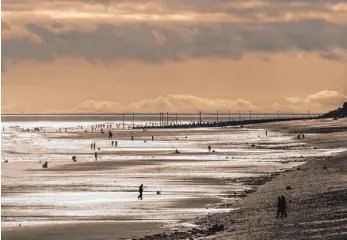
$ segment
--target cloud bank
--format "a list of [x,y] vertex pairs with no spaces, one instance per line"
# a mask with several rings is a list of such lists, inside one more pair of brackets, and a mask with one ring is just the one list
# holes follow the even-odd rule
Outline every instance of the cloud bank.
[[[217,111],[225,113],[229,111],[236,113],[239,111],[246,112],[251,111],[264,113],[277,113],[278,110],[283,113],[301,113],[305,114],[308,110],[312,113],[324,113],[342,106],[344,102],[347,102],[347,96],[339,92],[335,91],[324,90],[308,96],[304,98],[294,97],[289,97],[280,103],[275,102],[265,105],[258,105],[250,101],[242,99],[216,99],[206,98],[188,95],[177,95],[171,94],[154,98],[145,99],[124,104],[119,102],[86,100],[74,108],[69,110],[50,110],[42,113],[94,113],[98,114],[109,113],[156,113],[160,112],[183,113],[190,113],[202,111],[206,113],[211,113]],[[25,113],[31,113],[30,109],[21,109],[12,104],[10,105],[2,106],[2,112],[6,114]]]
[[330,0],[304,1],[267,0],[263,1],[251,0],[242,1],[238,0],[170,0],[166,1],[152,0],[148,1],[130,0],[67,1],[61,0],[48,3],[44,1],[5,1],[3,3],[2,36],[2,57],[6,62],[35,61],[53,61],[59,58],[82,58],[94,63],[102,63],[127,59],[156,63],[167,61],[182,61],[188,58],[224,58],[239,61],[245,54],[257,52],[268,54],[275,52],[296,51],[317,52],[321,57],[329,60],[345,62],[347,49],[347,2],[342,0]]
[[[156,113],[160,112],[183,113],[200,112],[198,111],[209,112],[213,112],[217,111],[225,113],[229,111],[236,113],[239,111],[246,112],[251,111],[264,113],[277,113],[278,110],[283,113],[307,113],[308,110],[312,113],[323,113],[342,106],[347,100],[347,96],[336,91],[331,91],[326,90],[310,95],[304,98],[294,97],[285,98],[281,103],[275,102],[265,105],[258,105],[250,101],[242,99],[216,99],[206,98],[188,95],[177,95],[171,94],[154,98],[145,99],[128,103],[124,103],[108,101],[100,101],[86,100],[74,108],[69,110],[50,110],[42,113],[96,113],[100,114],[105,113],[130,113],[134,112],[139,113]],[[2,112],[6,114],[17,113],[30,113],[30,110],[21,109],[17,106],[13,105],[2,106]]]

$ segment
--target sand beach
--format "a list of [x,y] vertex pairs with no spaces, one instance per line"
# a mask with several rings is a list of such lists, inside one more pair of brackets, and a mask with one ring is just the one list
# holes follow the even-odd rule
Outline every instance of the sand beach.
[[[94,123],[86,123],[78,130],[80,123],[70,126],[68,132],[56,133],[61,126],[48,123],[44,126],[45,132],[35,133],[24,133],[12,123],[7,123],[2,139],[3,153],[2,163],[5,159],[9,162],[2,165],[2,239],[132,239],[144,236],[148,239],[183,239],[187,238],[244,239],[303,239],[321,236],[322,232],[332,239],[343,239],[345,233],[346,178],[343,152],[346,148],[346,120],[310,120],[256,125],[245,128],[222,128],[133,131],[112,129],[119,144],[117,148],[111,146],[109,139],[100,133],[83,132]],[[288,200],[288,219],[274,219],[277,195],[285,195]],[[91,141],[96,141],[100,158],[95,162],[90,146]],[[138,187],[142,182],[145,186],[144,201],[137,200]],[[334,204],[335,208],[329,207],[329,218],[325,212],[324,204]],[[49,169],[42,169],[40,162],[49,161]],[[296,139],[296,133],[305,133],[305,139]],[[71,162],[71,155],[77,155],[77,163]],[[217,224],[223,225],[223,231],[212,227]],[[212,145],[214,152],[207,152],[207,145]],[[179,149],[180,154],[173,154],[175,149]],[[132,135],[136,136],[133,142],[129,139]]]

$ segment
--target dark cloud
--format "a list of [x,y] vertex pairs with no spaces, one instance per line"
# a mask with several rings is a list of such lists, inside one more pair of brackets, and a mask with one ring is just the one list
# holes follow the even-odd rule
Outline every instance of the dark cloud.
[[[242,23],[217,23],[188,25],[180,24],[169,25],[133,24],[125,24],[115,25],[101,24],[91,31],[79,31],[73,30],[57,32],[36,24],[27,24],[27,30],[40,38],[40,42],[34,42],[27,38],[5,38],[2,42],[2,58],[9,60],[34,60],[43,61],[52,60],[59,57],[84,58],[92,62],[104,62],[122,59],[133,59],[150,62],[177,61],[188,58],[226,58],[236,60],[240,59],[244,54],[251,52],[260,52],[267,53],[294,50],[315,51],[323,53],[335,48],[342,49],[347,49],[347,26],[326,22],[322,20],[303,20],[294,22]],[[322,54],[322,57],[327,57],[327,54]],[[58,24],[60,29],[64,25]]]

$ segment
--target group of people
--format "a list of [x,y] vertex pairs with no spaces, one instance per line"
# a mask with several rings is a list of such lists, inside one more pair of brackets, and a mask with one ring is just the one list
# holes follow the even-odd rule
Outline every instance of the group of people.
[[112,147],[114,146],[115,147],[119,146],[118,145],[118,141],[114,141],[113,140],[111,141]]
[[95,150],[96,148],[96,143],[94,142],[92,143],[91,144],[91,150]]
[[98,124],[96,125],[91,127],[92,132],[94,132],[94,130],[98,129],[96,128],[101,128],[101,133],[104,133],[103,127],[104,129],[105,127],[108,128],[112,128],[112,125],[110,124]]
[[305,137],[305,135],[303,134],[299,134],[297,137],[297,139],[304,139]]

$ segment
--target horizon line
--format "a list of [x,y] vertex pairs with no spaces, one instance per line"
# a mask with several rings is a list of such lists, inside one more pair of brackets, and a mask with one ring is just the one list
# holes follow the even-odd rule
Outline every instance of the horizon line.
[[[137,112],[126,112],[122,113],[1,113],[1,116],[91,116],[112,115],[118,115],[122,116],[123,114],[126,115],[160,115],[160,113],[164,114],[165,115],[200,115],[200,112],[185,112],[181,113],[171,112],[146,113]],[[297,113],[283,112],[285,113],[277,112],[273,113],[265,112],[264,113],[260,112],[247,111],[241,112],[243,111],[237,112],[217,112],[219,111],[213,112],[205,112],[205,113],[201,111],[202,116],[203,115],[217,115],[215,114],[222,115],[250,115],[248,114],[255,115],[321,115],[325,113],[308,112],[302,113]]]

